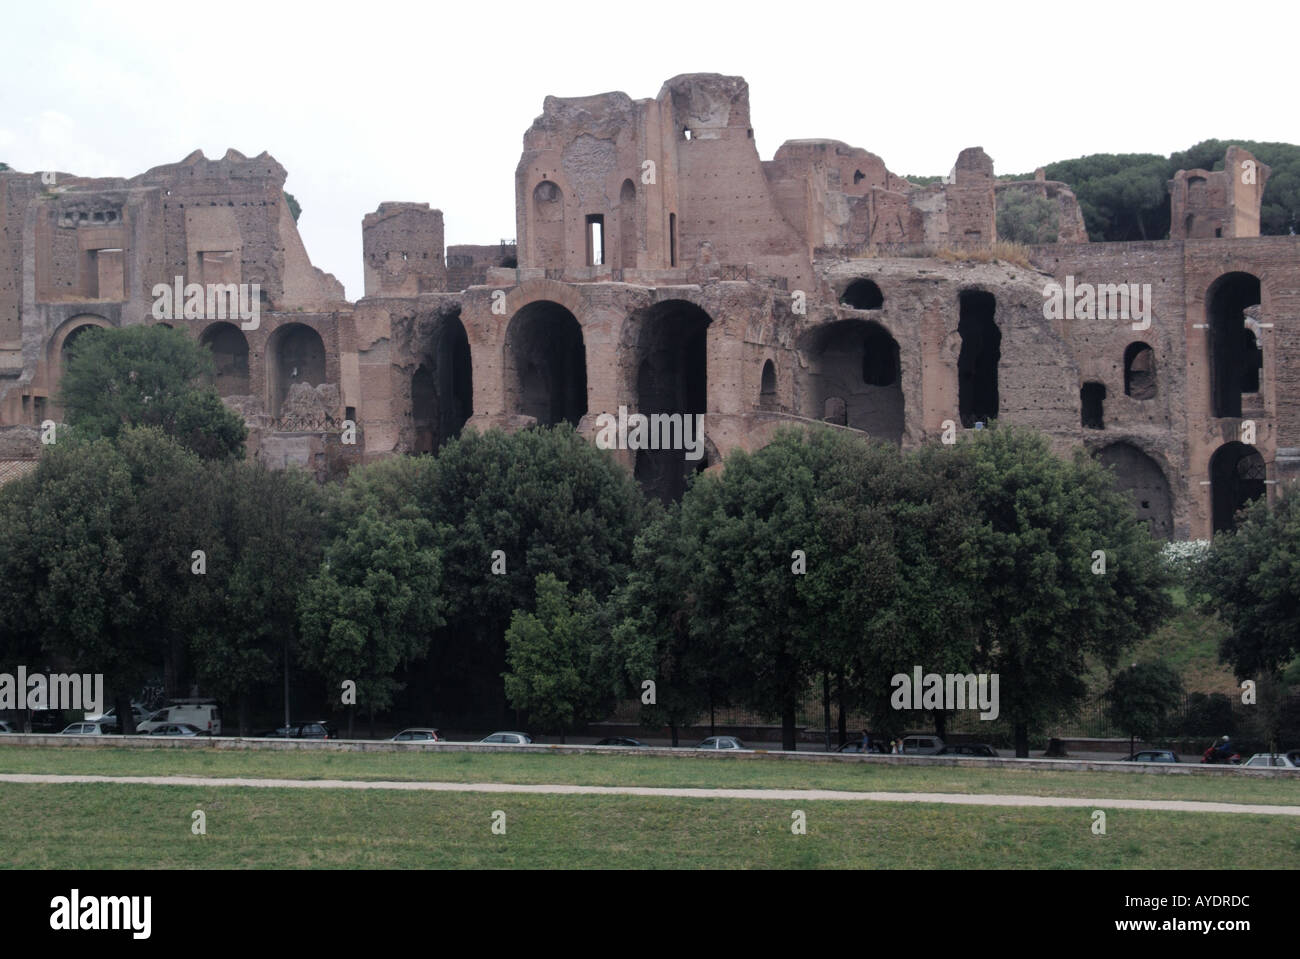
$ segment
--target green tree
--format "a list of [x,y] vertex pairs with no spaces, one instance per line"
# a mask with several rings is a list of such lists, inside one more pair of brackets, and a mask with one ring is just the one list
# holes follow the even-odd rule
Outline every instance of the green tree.
[[213,388],[200,385],[201,378],[213,374],[212,354],[181,331],[162,326],[131,326],[118,329],[89,329],[77,338],[61,383],[60,403],[65,407],[67,422],[90,436],[117,437],[126,427],[154,426],[206,459],[243,458],[247,432],[241,417],[224,406]]
[[1097,241],[1158,240],[1168,236],[1170,211],[1167,182],[1169,178],[1167,158],[1152,154],[1096,154],[1049,164],[1045,168],[1046,179],[1066,182],[1077,197],[1090,240]]
[[295,223],[298,222],[301,212],[301,206],[293,195],[285,191],[284,194],[285,199]]
[[[373,727],[374,712],[388,708],[401,685],[394,675],[400,667],[427,654],[432,630],[442,625],[441,566],[430,525],[424,520],[388,516],[371,507],[354,520],[346,531],[327,546],[321,569],[307,584],[299,600],[303,660],[325,677],[327,689],[337,696],[346,680],[355,683],[356,704],[366,706]],[[349,710],[348,730],[351,735],[355,710]]]
[[1018,757],[1028,756],[1028,729],[1058,716],[1085,695],[1086,658],[1091,654],[1111,668],[1122,650],[1157,626],[1172,608],[1165,589],[1170,577],[1147,527],[1134,516],[1131,502],[1114,487],[1113,476],[1079,450],[1071,463],[1053,454],[1045,436],[1024,428],[997,426],[970,434],[952,450],[952,455],[975,457],[972,480],[973,510],[982,527],[971,543],[986,559],[983,579],[977,584],[979,608],[973,619],[981,633],[977,663],[1000,676],[1000,713],[1012,720]]
[[1202,566],[1200,605],[1204,612],[1217,614],[1230,629],[1220,648],[1220,661],[1231,664],[1238,679],[1255,678],[1262,674],[1279,671],[1300,654],[1300,494],[1294,486],[1284,486],[1277,502],[1271,508],[1264,498],[1257,499],[1238,515],[1237,529],[1216,534]]
[[547,572],[536,577],[536,613],[516,610],[506,633],[508,671],[503,675],[506,694],[514,708],[527,712],[530,721],[545,730],[560,732],[560,737],[610,713],[620,686],[619,661],[607,641],[608,630],[601,625],[597,602],[588,590],[571,597],[566,584]]
[[[972,547],[978,533],[970,496],[972,462],[937,445],[902,454],[892,445],[855,443],[829,457],[815,510],[819,530],[802,587],[817,624],[814,641],[825,670],[837,672],[834,685],[841,688],[841,717],[849,703],[862,707],[879,732],[903,733],[909,718],[891,707],[892,677],[920,666],[927,672],[966,672],[974,662],[979,634],[973,618],[978,609],[975,588],[984,574],[986,559]],[[938,734],[944,735],[945,713],[931,713]]]
[[442,447],[434,461],[433,483],[422,509],[436,530],[436,542],[443,561],[447,621],[436,640],[429,668],[442,702],[452,709],[483,709],[486,703],[500,704],[490,715],[503,715],[506,707],[502,675],[506,667],[504,637],[515,610],[533,610],[536,575],[547,572],[603,601],[626,576],[635,538],[648,516],[646,501],[629,472],[566,425],[513,433],[468,431]]
[[1059,231],[1059,211],[1057,205],[1047,198],[1028,191],[1016,189],[1001,189],[996,194],[996,222],[998,239],[1033,245],[1057,242]]
[[668,725],[673,746],[679,745],[679,731],[713,706],[726,702],[727,659],[719,644],[690,630],[691,618],[697,598],[695,555],[682,537],[680,504],[673,504],[657,512],[654,519],[636,539],[631,568],[626,579],[611,597],[612,643],[623,661],[624,694],[641,700],[641,724],[648,726]]
[[317,572],[322,557],[324,492],[311,476],[298,469],[270,470],[260,463],[236,461],[212,465],[207,472],[207,489],[202,501],[209,510],[213,537],[206,543],[207,561],[203,600],[204,615],[189,637],[190,657],[201,685],[207,692],[237,706],[240,734],[248,733],[250,701],[255,693],[269,689],[278,676],[286,679],[289,654],[298,644],[297,600],[309,578]]
[[125,731],[131,731],[130,694],[147,677],[162,671],[173,688],[186,633],[201,616],[201,576],[195,573],[195,551],[211,540],[202,511],[195,508],[196,494],[203,489],[201,460],[155,429],[124,430],[117,443],[78,436],[75,430],[63,429],[31,475],[5,491],[7,531],[0,554],[0,575],[5,583],[0,606],[7,628],[38,642],[48,655],[60,657],[78,672],[101,672],[114,693]]
[[1130,756],[1134,750],[1137,737],[1148,741],[1162,731],[1170,715],[1180,706],[1184,692],[1181,679],[1177,671],[1164,662],[1153,661],[1135,664],[1115,674],[1106,693],[1111,719],[1118,727],[1130,733]]

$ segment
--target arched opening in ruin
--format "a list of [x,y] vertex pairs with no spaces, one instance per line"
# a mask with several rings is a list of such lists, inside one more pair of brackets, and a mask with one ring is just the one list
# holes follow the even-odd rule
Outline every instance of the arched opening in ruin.
[[1156,368],[1154,351],[1151,346],[1143,342],[1135,342],[1126,347],[1123,360],[1124,364],[1124,390],[1126,395],[1138,400],[1153,400],[1157,394]]
[[413,453],[434,453],[447,441],[458,435],[472,414],[473,395],[471,354],[466,332],[457,312],[440,320],[412,378],[411,391],[413,430],[411,449]]
[[220,396],[241,396],[250,394],[249,347],[245,335],[236,325],[225,322],[216,322],[207,327],[200,337],[200,344],[209,348],[213,355],[215,368],[212,382]]
[[53,407],[46,408],[46,396],[39,395],[33,400],[34,408],[38,408],[37,423],[47,415],[62,416],[59,394],[61,380],[71,360],[75,357],[77,345],[90,329],[111,328],[107,320],[95,314],[82,314],[69,319],[59,327],[51,337],[46,349],[46,391],[53,400]]
[[587,411],[587,377],[585,347],[581,326],[569,310],[554,301],[543,300],[529,303],[516,312],[508,327],[505,340],[505,356],[507,404],[515,413],[534,417],[539,425],[550,426],[563,421],[576,426]]
[[1246,310],[1261,303],[1261,287],[1258,277],[1244,272],[1232,272],[1218,278],[1210,287],[1206,296],[1209,358],[1213,416],[1233,418],[1242,416],[1242,394],[1257,389],[1260,358],[1252,333],[1246,327]]
[[1108,445],[1095,454],[1102,466],[1113,467],[1116,488],[1128,494],[1133,501],[1138,519],[1146,522],[1153,538],[1169,540],[1173,534],[1172,515],[1173,500],[1168,482],[1159,464],[1140,449],[1128,443],[1119,442]]
[[[644,414],[681,414],[684,439],[689,417],[692,440],[703,444],[702,427],[708,401],[707,363],[707,334],[712,318],[699,306],[684,300],[671,300],[656,304],[643,312],[639,320],[637,339],[637,412]],[[675,449],[637,450],[634,474],[647,494],[666,502],[677,500],[684,494],[691,474],[707,467],[709,458],[688,459],[686,450]]]
[[322,338],[316,330],[303,324],[291,323],[275,331],[268,342],[268,368],[273,417],[280,417],[291,388],[298,384],[317,386],[326,382],[326,352]]
[[958,363],[959,414],[963,427],[970,428],[977,422],[986,422],[997,417],[999,409],[998,372],[1000,357],[1001,332],[995,321],[996,300],[992,293],[972,289],[959,294],[959,320],[958,331],[961,341]]
[[1233,530],[1236,525],[1236,513],[1254,499],[1264,495],[1266,488],[1267,468],[1261,455],[1255,447],[1234,441],[1222,445],[1211,458],[1210,469],[1212,508],[1212,526],[1214,532]]
[[891,442],[900,443],[904,428],[904,402],[901,383],[899,345],[880,324],[872,321],[846,320],[823,325],[807,334],[802,349],[808,360],[802,415],[839,423]]
[[840,299],[841,304],[860,310],[874,310],[883,308],[883,294],[877,284],[868,279],[863,278],[852,281],[846,288]]
[[1080,389],[1081,415],[1081,424],[1083,428],[1100,430],[1104,428],[1104,403],[1106,396],[1106,389],[1103,383],[1097,382],[1085,382]]
[[769,359],[762,366],[759,403],[760,409],[774,409],[777,405],[777,383],[775,367],[773,361]]
[[622,269],[634,269],[636,265],[637,236],[636,229],[636,190],[632,179],[626,179],[621,186],[619,205],[619,261],[618,266]]
[[560,187],[550,180],[543,180],[533,190],[533,218],[535,267],[558,269],[565,267],[564,195]]

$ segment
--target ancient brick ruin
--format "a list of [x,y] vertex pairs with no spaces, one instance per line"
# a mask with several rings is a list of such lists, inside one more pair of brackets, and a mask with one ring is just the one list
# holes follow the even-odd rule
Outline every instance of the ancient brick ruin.
[[[171,281],[260,284],[262,312],[256,330],[229,320],[172,318],[217,355],[217,388],[251,425],[251,454],[275,464],[300,463],[326,476],[356,460],[433,450],[466,426],[517,428],[568,421],[590,438],[599,413],[705,413],[707,457],[695,463],[662,449],[615,452],[655,496],[680,496],[690,472],[716,463],[733,448],[759,448],[780,425],[825,421],[910,447],[996,418],[1045,430],[1063,453],[1081,444],[1113,467],[1157,535],[1200,538],[1230,523],[1234,507],[1300,475],[1300,237],[1259,237],[1259,208],[1269,168],[1234,146],[1221,172],[1185,171],[1173,178],[1171,240],[1089,244],[1074,196],[1065,185],[1041,179],[999,184],[981,148],[963,150],[943,183],[913,186],[869,152],[832,140],[787,141],[768,162],[758,157],[744,79],[705,74],[672,78],[654,99],[633,100],[621,92],[571,99],[548,97],[525,138],[515,182],[517,242],[444,248],[442,212],[425,203],[385,202],[363,220],[365,296],[349,304],[335,279],[311,266],[283,196],[284,170],[269,156],[190,157],[125,181],[0,172],[0,427],[0,478],[34,455],[35,426],[58,415],[57,388],[68,345],[85,327],[152,323],[153,287]],[[1032,267],[968,254],[996,241],[995,197],[1000,190],[1026,191],[1054,202],[1060,214],[1059,242],[1030,249]],[[1090,292],[1062,315],[1045,308],[1045,285]],[[355,447],[339,441],[346,419],[359,424]]]

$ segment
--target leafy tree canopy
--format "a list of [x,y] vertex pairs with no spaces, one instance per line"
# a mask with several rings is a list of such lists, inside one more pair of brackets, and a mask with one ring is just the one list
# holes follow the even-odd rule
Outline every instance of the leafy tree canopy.
[[241,416],[223,405],[216,391],[200,382],[214,371],[211,353],[181,331],[163,326],[136,326],[113,329],[90,328],[79,334],[70,350],[69,363],[62,377],[60,402],[65,408],[67,421],[88,436],[115,438],[127,427],[154,426],[206,459],[243,458],[247,432]]

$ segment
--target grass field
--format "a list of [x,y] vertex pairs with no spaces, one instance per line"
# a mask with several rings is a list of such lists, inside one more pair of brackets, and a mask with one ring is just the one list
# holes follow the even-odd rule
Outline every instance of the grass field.
[[[1282,817],[1124,811],[1109,812],[1106,836],[1092,834],[1090,811],[829,802],[795,803],[709,799],[504,796],[142,786],[106,784],[47,785],[0,784],[0,858],[7,867],[98,869],[195,868],[977,868],[1291,868],[1300,850],[1300,829]],[[807,835],[791,834],[791,813],[800,807],[807,815]],[[207,835],[191,834],[191,814],[205,810]],[[491,833],[492,815],[498,809],[506,814],[504,836]]]
[[[698,798],[504,795],[113,784],[2,784],[0,788],[0,865],[11,868],[919,868],[1291,868],[1300,852],[1300,830],[1292,817],[1109,809],[1106,835],[1093,835],[1090,809],[977,808],[924,804]],[[346,753],[4,746],[0,750],[0,772],[271,777],[283,778],[916,791],[1199,800],[1300,804],[1300,781],[1215,777],[754,761],[727,759],[499,753]],[[799,808],[807,815],[807,835],[791,834],[791,813]],[[191,834],[193,811],[206,812],[207,835]],[[492,813],[506,813],[506,835],[492,834]]]
[[908,791],[1075,796],[1107,798],[1171,799],[1300,805],[1300,779],[1263,779],[1255,777],[1037,771],[1028,769],[893,766],[866,762],[809,763],[718,758],[564,754],[546,751],[537,754],[444,752],[350,753],[316,751],[161,749],[0,746],[0,773],[62,773],[67,774],[240,776],[270,778],[469,782],[741,788],[807,788],[870,791]]

